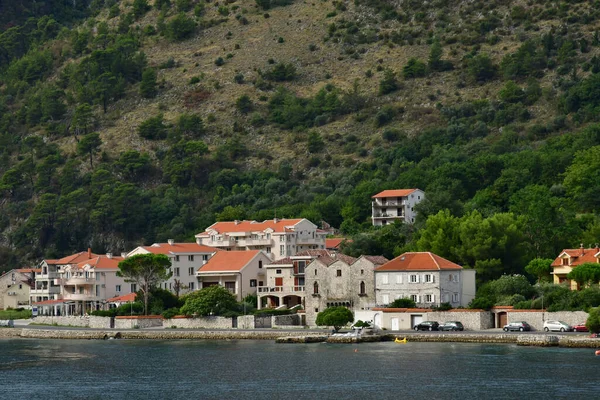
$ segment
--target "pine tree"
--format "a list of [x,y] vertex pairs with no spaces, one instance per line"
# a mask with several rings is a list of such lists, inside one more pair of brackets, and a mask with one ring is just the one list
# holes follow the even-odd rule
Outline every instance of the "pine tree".
[[147,98],[152,98],[156,96],[157,92],[157,75],[155,70],[151,68],[147,68],[149,69],[144,70],[140,87],[140,93],[142,97]]

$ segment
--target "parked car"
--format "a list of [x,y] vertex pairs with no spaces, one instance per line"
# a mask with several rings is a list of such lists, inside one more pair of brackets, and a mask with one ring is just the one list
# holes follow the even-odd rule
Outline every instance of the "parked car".
[[425,330],[431,331],[436,330],[438,330],[440,324],[436,321],[424,321],[414,326],[414,330],[416,331]]
[[576,332],[588,332],[588,330],[585,324],[586,323],[581,323],[573,326],[573,330]]
[[512,322],[504,326],[503,329],[505,332],[512,331],[530,331],[531,327],[527,322],[523,321],[518,321],[520,322]]
[[544,322],[543,328],[545,332],[552,331],[556,331],[565,332],[565,331],[569,332],[573,330],[573,328],[568,324],[564,322],[555,320],[548,320]]
[[459,321],[448,321],[441,325],[437,328],[441,331],[462,331],[465,329],[464,328],[463,324]]

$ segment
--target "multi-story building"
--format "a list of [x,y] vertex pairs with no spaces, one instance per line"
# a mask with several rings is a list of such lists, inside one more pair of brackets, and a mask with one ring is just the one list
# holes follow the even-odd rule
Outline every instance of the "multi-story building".
[[316,257],[306,268],[305,273],[305,308],[307,325],[315,325],[317,314],[329,307],[336,306],[344,306],[354,311],[367,310],[375,306],[374,269],[388,261],[384,256],[362,256],[357,259],[341,254],[331,254],[327,256]]
[[198,244],[217,248],[228,251],[243,250],[262,250],[273,260],[277,260],[294,255],[302,250],[325,249],[325,242],[326,232],[318,229],[316,225],[305,219],[276,219],[261,222],[251,221],[218,222],[210,226],[202,233],[195,235]]
[[450,303],[453,307],[466,306],[475,296],[475,270],[469,269],[464,269],[459,265],[434,254],[430,252],[407,252],[380,266],[375,269],[376,302],[378,306],[387,306],[396,299],[403,298],[410,298],[420,307],[429,307],[438,306],[442,303]]
[[419,189],[401,189],[397,190],[385,190],[373,196],[372,197],[372,223],[375,227],[394,223],[396,220],[407,223],[415,223],[416,214],[414,207],[424,199],[425,195],[423,191]]
[[196,274],[199,289],[217,285],[223,286],[236,296],[237,300],[240,301],[249,294],[256,294],[257,287],[262,284],[265,278],[264,266],[272,262],[262,250],[248,250],[246,251],[218,251],[209,259],[207,263],[200,268]]
[[198,289],[197,282],[197,273],[219,249],[195,243],[176,243],[171,239],[166,243],[155,243],[150,246],[140,246],[128,253],[127,257],[139,254],[163,254],[168,256],[171,260],[171,265],[172,276],[167,281],[162,283],[162,287],[173,292],[178,295]]
[[564,249],[555,260],[551,264],[552,269],[553,281],[556,285],[566,283],[571,290],[577,290],[581,289],[579,285],[576,281],[569,280],[567,276],[573,269],[582,264],[587,263],[600,263],[600,248],[596,247],[592,248],[584,248],[583,243],[579,249]]
[[0,310],[11,308],[28,308],[30,304],[30,300],[29,298],[31,286],[33,285],[33,269],[14,269],[3,273],[0,277]]

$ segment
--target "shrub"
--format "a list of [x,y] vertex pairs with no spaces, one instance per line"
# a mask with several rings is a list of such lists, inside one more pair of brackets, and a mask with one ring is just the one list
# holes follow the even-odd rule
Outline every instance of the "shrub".
[[223,58],[221,57],[219,57],[214,61],[215,65],[220,66],[224,65],[225,62]]
[[159,140],[167,138],[167,129],[163,122],[163,116],[164,115],[160,114],[155,117],[152,117],[141,123],[138,128],[138,132],[140,136],[146,139],[153,140]]
[[503,101],[510,103],[517,103],[525,101],[525,94],[524,90],[513,81],[508,81],[503,88],[499,91],[499,98]]
[[114,317],[116,314],[117,309],[116,308],[112,308],[108,310],[95,310],[90,313],[90,315],[94,316],[107,317]]
[[296,68],[293,64],[289,63],[288,64],[282,63],[277,63],[272,69],[268,71],[263,74],[264,78],[269,80],[276,81],[290,81],[296,78]]
[[166,37],[172,41],[180,41],[185,39],[191,36],[194,32],[196,27],[196,23],[184,13],[179,13],[179,14],[169,21],[169,22],[166,26],[166,31],[165,33]]
[[445,302],[440,304],[440,306],[434,307],[433,306],[433,310],[438,311],[448,311],[452,309],[453,308],[451,304],[449,302]]
[[236,107],[241,113],[246,114],[251,111],[252,111],[253,107],[253,103],[248,95],[245,94],[241,96],[236,100]]
[[316,131],[312,131],[309,133],[308,142],[308,151],[311,153],[316,153],[322,151],[324,147],[324,143],[322,138],[320,134]]
[[179,315],[180,311],[180,309],[178,308],[169,308],[162,313],[163,318],[168,319],[170,319],[174,317],[175,316]]
[[152,98],[156,96],[157,92],[157,75],[155,69],[149,68],[143,71],[142,80],[140,84],[140,95],[145,98]]
[[467,65],[467,70],[470,77],[474,82],[484,82],[495,78],[497,72],[497,68],[487,54],[480,54],[468,60]]
[[415,58],[411,58],[408,62],[403,68],[402,74],[405,79],[417,78],[418,77],[423,77],[427,75],[427,67],[425,63]]
[[375,116],[375,123],[376,127],[380,127],[387,124],[392,121],[396,114],[396,111],[394,107],[390,105],[384,105],[377,113]]
[[396,299],[391,303],[389,305],[390,308],[415,308],[416,304],[412,299],[408,298],[399,298],[397,299]]
[[590,332],[595,333],[600,333],[600,307],[596,307],[589,310],[589,314],[588,318],[586,322],[586,326]]
[[382,95],[388,94],[397,90],[398,88],[398,83],[396,79],[395,74],[391,69],[385,69],[383,78],[380,82],[379,87],[379,94]]
[[478,296],[470,302],[468,307],[472,309],[477,309],[490,310],[495,304],[494,300],[492,298],[486,297],[482,297]]

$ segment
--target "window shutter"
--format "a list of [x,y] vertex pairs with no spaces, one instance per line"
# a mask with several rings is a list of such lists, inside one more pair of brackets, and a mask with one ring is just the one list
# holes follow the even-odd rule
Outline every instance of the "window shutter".
[[435,303],[435,295],[431,295],[431,302],[434,303]]
[[402,275],[400,274],[399,273],[396,277],[396,283],[401,284],[402,284]]
[[416,303],[420,303],[420,299],[421,300],[419,295],[416,295]]
[[435,283],[435,275],[433,274],[431,274],[431,282],[434,283]]
[[417,273],[416,278],[416,283],[419,283],[420,279],[420,277]]

